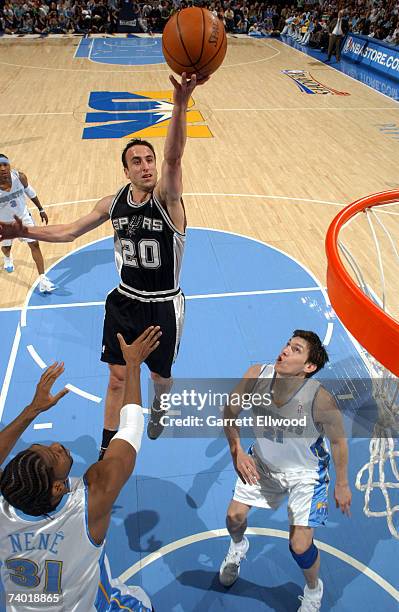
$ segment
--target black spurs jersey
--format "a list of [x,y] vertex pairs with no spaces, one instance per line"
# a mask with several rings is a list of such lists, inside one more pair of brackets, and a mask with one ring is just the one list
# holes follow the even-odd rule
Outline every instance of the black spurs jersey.
[[115,262],[122,281],[117,289],[124,295],[143,301],[161,301],[173,299],[180,291],[179,280],[185,241],[185,234],[180,233],[173,224],[167,212],[162,206],[153,193],[146,203],[139,204],[134,202],[131,194],[130,183],[119,191],[115,197],[110,208],[110,217],[114,230]]

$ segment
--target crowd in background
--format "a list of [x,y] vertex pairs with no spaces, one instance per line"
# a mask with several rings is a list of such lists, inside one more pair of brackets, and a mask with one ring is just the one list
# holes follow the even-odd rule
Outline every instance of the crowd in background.
[[122,15],[129,15],[128,21],[135,24],[134,31],[155,33],[161,32],[170,15],[177,10],[194,4],[206,7],[223,20],[227,31],[234,34],[289,36],[301,44],[321,48],[328,46],[329,26],[339,10],[343,10],[343,29],[379,39],[393,45],[399,45],[399,0],[296,0],[288,3],[284,0],[276,0],[272,3],[252,0],[200,1],[168,0],[144,0],[140,2],[128,0],[0,0],[0,33],[21,35],[30,34],[46,35],[51,33],[58,34],[74,33],[78,34],[101,33],[114,33],[121,30]]

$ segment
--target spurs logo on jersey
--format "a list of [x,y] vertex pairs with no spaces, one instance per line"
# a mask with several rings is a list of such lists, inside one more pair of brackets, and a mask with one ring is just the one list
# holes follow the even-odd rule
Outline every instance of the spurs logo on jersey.
[[114,230],[115,260],[121,280],[118,290],[125,295],[144,301],[159,301],[170,300],[180,292],[179,279],[185,240],[185,235],[177,230],[166,211],[153,193],[145,203],[135,203],[132,199],[130,185],[126,185],[116,196],[110,208],[110,217]]
[[115,230],[122,229],[126,229],[129,236],[134,235],[136,230],[140,228],[147,229],[159,232],[163,231],[163,221],[159,219],[152,219],[147,217],[133,215],[129,220],[129,217],[124,217],[111,220]]

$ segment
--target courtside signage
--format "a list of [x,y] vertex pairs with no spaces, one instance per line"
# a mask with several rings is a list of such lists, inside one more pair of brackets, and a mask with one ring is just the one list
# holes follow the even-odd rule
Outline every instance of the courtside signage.
[[302,70],[282,70],[281,72],[293,80],[297,85],[302,93],[310,94],[331,95],[335,95],[346,96],[351,95],[347,92],[339,91],[321,83],[312,76],[309,72]]
[[348,59],[364,66],[368,66],[393,78],[399,81],[399,49],[395,48],[380,41],[366,37],[351,34],[346,37],[342,52],[342,56],[346,59]]
[[[173,90],[166,91],[142,91],[126,92],[96,91],[90,93],[88,105],[92,110],[86,114],[85,120],[86,126],[83,131],[82,139],[105,139],[134,138],[138,137],[143,138],[165,137],[172,114],[173,106]],[[195,102],[191,96],[186,113],[187,129],[187,136],[193,138],[212,138],[213,136],[205,121],[201,112],[193,109]]]

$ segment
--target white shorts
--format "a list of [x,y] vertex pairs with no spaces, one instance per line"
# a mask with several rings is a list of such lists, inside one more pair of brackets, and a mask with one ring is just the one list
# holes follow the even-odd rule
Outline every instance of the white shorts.
[[[31,227],[35,225],[32,217],[27,208],[25,210],[22,216],[20,217],[22,221],[23,225]],[[0,246],[7,247],[12,245],[13,239],[6,239],[0,242]],[[34,239],[22,237],[18,239],[23,242],[36,242],[36,240]]]
[[251,446],[248,452],[253,457],[261,480],[256,484],[252,485],[244,484],[238,477],[232,499],[249,506],[270,509],[277,509],[286,498],[288,498],[288,517],[290,525],[313,527],[317,527],[326,523],[328,512],[328,487],[329,479],[327,467],[317,475],[312,471],[290,472],[278,472],[272,471],[256,456]]

